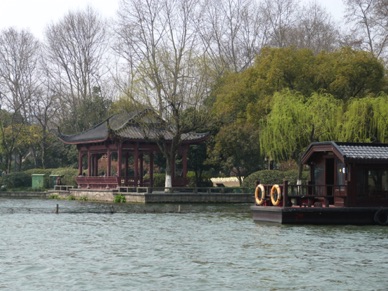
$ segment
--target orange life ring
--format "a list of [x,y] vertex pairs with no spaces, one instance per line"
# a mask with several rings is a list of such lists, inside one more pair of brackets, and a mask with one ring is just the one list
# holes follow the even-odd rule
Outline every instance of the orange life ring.
[[[275,184],[276,185],[273,185],[270,192],[270,196],[272,204],[272,205],[276,206],[279,205],[282,198],[282,195],[281,190],[279,185]],[[275,199],[275,195],[276,193],[276,197]]]
[[255,192],[255,201],[257,205],[262,205],[264,203],[265,197],[265,189],[263,185],[261,184],[260,184],[256,187]]

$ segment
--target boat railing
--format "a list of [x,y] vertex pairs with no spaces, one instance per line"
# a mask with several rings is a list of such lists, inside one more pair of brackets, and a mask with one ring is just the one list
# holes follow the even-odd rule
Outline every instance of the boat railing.
[[[320,185],[318,184],[306,184],[302,185],[294,184],[289,184],[286,180],[282,184],[278,184],[281,190],[282,196],[282,202],[279,206],[323,206],[328,207],[335,204],[342,206],[346,204],[347,185],[325,184]],[[263,205],[271,206],[271,190],[274,185],[272,184],[263,184],[265,196]]]

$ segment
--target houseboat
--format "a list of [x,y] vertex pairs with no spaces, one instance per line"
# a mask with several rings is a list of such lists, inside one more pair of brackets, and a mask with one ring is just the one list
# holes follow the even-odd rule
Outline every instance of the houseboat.
[[374,143],[349,143],[329,141],[327,142],[318,142],[310,144],[302,157],[302,164],[309,166],[310,174],[308,183],[291,183],[287,181],[274,185],[258,184],[255,190],[255,204],[251,208],[255,222],[272,222],[284,224],[321,224],[388,225],[388,144]]

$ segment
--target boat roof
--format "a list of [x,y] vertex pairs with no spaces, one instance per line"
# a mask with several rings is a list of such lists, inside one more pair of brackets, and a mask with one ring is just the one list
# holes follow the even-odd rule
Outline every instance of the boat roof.
[[[84,144],[104,142],[115,137],[123,140],[142,141],[148,141],[159,138],[169,141],[174,137],[173,132],[169,130],[168,125],[149,110],[143,110],[141,111],[127,112],[114,115],[108,118],[102,122],[83,132],[70,135],[59,133],[58,136],[61,141],[67,144]],[[203,141],[208,135],[207,133],[202,133],[191,132],[182,134],[181,138],[183,143],[194,143]]]
[[388,144],[380,143],[357,143],[343,142],[328,141],[324,142],[315,142],[310,144],[302,157],[302,163],[307,165],[313,155],[318,152],[333,152],[335,156],[343,162],[357,161],[361,163],[371,162],[374,163],[388,163]]

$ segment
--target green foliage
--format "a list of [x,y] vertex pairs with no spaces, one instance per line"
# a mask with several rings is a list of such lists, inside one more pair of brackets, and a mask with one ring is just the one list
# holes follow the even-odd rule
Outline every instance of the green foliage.
[[66,168],[62,168],[52,169],[51,175],[57,175],[61,176],[61,180],[62,184],[67,185],[71,185],[76,186],[77,184],[75,179],[78,174],[78,169],[70,168],[68,168],[64,167]]
[[2,177],[3,179],[3,183],[6,187],[8,189],[24,188],[28,188],[31,187],[32,179],[31,175],[29,175],[24,172],[12,172]]
[[52,186],[50,180],[49,182],[50,176],[51,175],[56,175],[61,176],[61,183],[65,185],[71,185],[76,186],[77,184],[75,178],[76,177],[78,173],[78,169],[70,168],[65,167],[67,168],[62,168],[46,169],[38,168],[26,170],[25,173],[29,175],[36,174],[45,174],[45,187],[48,188]]
[[287,88],[291,90],[298,91],[307,96],[311,94],[313,90],[313,85],[314,59],[314,55],[312,51],[308,49],[297,49],[293,47],[275,48],[270,48],[268,47],[261,50],[255,61],[254,68],[258,77],[255,84],[257,91],[261,95],[272,95],[275,93]]
[[298,161],[300,154],[310,142],[313,131],[313,126],[305,103],[305,98],[300,94],[292,92],[288,90],[285,90],[280,93],[275,93],[273,100],[272,111],[263,122],[260,137],[260,145],[262,152],[266,154],[270,159],[279,160],[284,160],[293,159]]
[[48,198],[51,199],[58,200],[60,198],[58,194],[50,194]]
[[322,90],[333,95],[337,98],[347,100],[353,97],[362,97],[368,94],[378,94],[383,90],[384,82],[384,67],[381,61],[368,52],[356,50],[346,47],[331,53],[323,52],[319,53],[316,58],[316,66],[314,72],[316,85],[314,85],[316,91]]
[[248,105],[252,103],[256,103],[258,97],[253,84],[257,77],[253,73],[253,69],[248,69],[241,73],[232,73],[225,75],[217,86],[216,90],[212,93],[216,98],[212,107],[212,111],[215,117],[219,119],[223,123],[227,123],[232,122],[241,117],[246,117],[245,113]]
[[252,124],[246,123],[231,123],[231,124],[223,126],[215,138],[214,155],[219,157],[219,161],[223,167],[226,175],[230,175],[231,173],[240,179],[259,168],[262,163],[260,156],[259,133],[257,129]]
[[165,174],[163,173],[154,173],[153,178],[154,176],[154,187],[164,187],[165,185]]
[[115,195],[114,198],[114,203],[126,203],[126,199],[124,195],[118,194],[119,195]]
[[342,120],[343,116],[344,106],[344,101],[337,99],[332,95],[328,94],[321,94],[315,93],[306,101],[306,113],[310,122],[313,131],[311,134],[310,140],[317,141],[338,140],[340,133]]
[[388,142],[388,95],[385,94],[378,97],[369,97],[358,99],[351,99],[347,107],[347,110],[344,115],[344,119],[342,125],[340,139],[344,141],[363,142],[372,142],[376,141],[383,142]]
[[[275,170],[261,170],[253,173],[244,179],[242,187],[254,188],[256,186],[256,182],[259,181],[263,184],[282,184],[285,179],[291,184],[296,184],[298,177],[298,170],[281,171]],[[308,180],[309,171],[304,171],[302,176],[302,180]]]
[[212,183],[210,179],[211,177],[212,176],[207,173],[209,172],[203,172],[198,180],[194,171],[188,171],[187,175],[188,183],[188,187],[211,187],[212,185]]

